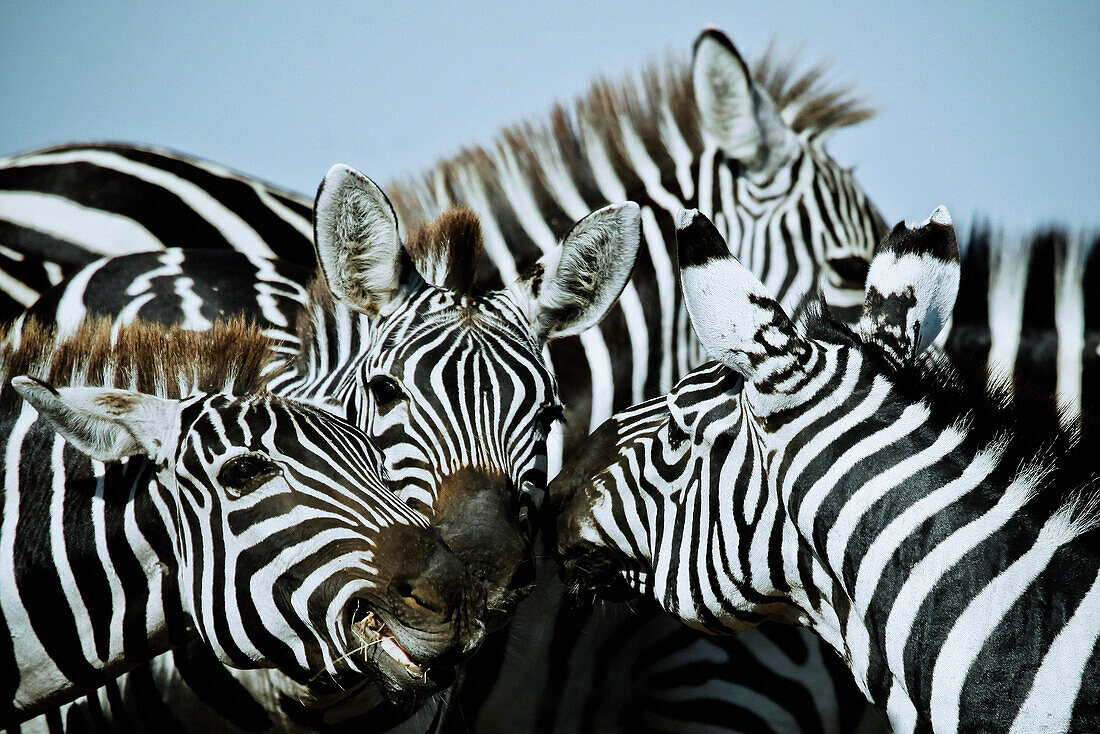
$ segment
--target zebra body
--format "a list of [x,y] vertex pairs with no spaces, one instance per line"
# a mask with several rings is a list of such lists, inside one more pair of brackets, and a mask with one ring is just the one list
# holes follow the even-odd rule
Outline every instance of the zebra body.
[[484,633],[484,592],[420,514],[398,500],[385,480],[380,458],[361,431],[324,411],[262,391],[269,342],[247,327],[219,325],[203,336],[139,325],[112,335],[108,322],[91,322],[67,339],[32,323],[2,344],[0,372],[6,384],[15,369],[76,384],[57,388],[33,377],[16,376],[0,396],[5,434],[0,562],[4,575],[0,605],[7,644],[0,655],[1,725],[8,725],[95,688],[168,649],[197,638],[222,663],[239,668],[275,667],[292,679],[324,691],[366,687],[411,703],[451,682],[454,665],[478,646]]
[[[453,203],[468,206],[480,216],[486,254],[478,274],[480,283],[503,285],[524,272],[569,233],[570,223],[593,208],[627,198],[640,202],[643,242],[634,277],[599,330],[550,343],[550,360],[567,409],[566,455],[582,445],[589,427],[642,398],[662,393],[698,361],[698,345],[690,331],[675,282],[672,251],[673,213],[682,205],[700,206],[724,223],[739,251],[792,308],[821,286],[837,307],[849,307],[861,291],[861,277],[882,222],[850,175],[827,156],[821,142],[830,131],[867,117],[847,96],[817,91],[818,71],[792,83],[784,65],[759,70],[754,83],[743,60],[721,34],[708,32],[700,39],[694,72],[678,66],[667,72],[650,71],[642,82],[622,86],[598,85],[571,115],[559,107],[550,123],[509,131],[494,149],[476,149],[403,186],[387,187],[403,223],[424,221]],[[325,346],[312,352],[315,365],[344,375],[340,362],[359,353],[357,317],[339,313],[320,322],[342,336],[336,340],[324,330]],[[520,637],[498,641],[476,659],[483,661],[469,679],[506,680],[564,671],[568,666],[519,663],[518,669],[499,669],[507,647],[523,647]],[[468,712],[482,707],[525,715],[526,705],[515,705],[504,687],[482,688],[463,703]],[[566,681],[559,677],[546,680],[541,708],[572,705],[561,698]],[[745,114],[762,121],[760,127],[731,129],[722,116]],[[696,105],[700,85],[734,90],[722,97],[705,90],[706,106]],[[547,653],[553,658],[571,655],[572,642],[566,637]],[[311,389],[316,397],[343,384],[335,377]],[[544,617],[533,623],[570,628],[564,611],[557,621]],[[486,728],[508,725],[496,716],[481,721]],[[666,625],[666,635],[682,634],[673,625]]]
[[641,590],[683,623],[717,632],[741,632],[769,618],[811,627],[843,655],[864,692],[886,713],[895,731],[1090,731],[1100,725],[1100,616],[1100,552],[1094,483],[1100,466],[1075,433],[1036,431],[1025,406],[975,395],[941,366],[916,360],[948,319],[959,283],[958,253],[949,217],[941,209],[914,230],[900,225],[884,240],[870,268],[863,315],[855,333],[825,315],[812,317],[801,333],[757,280],[730,256],[719,234],[699,212],[685,213],[679,234],[681,275],[693,324],[710,352],[720,359],[686,378],[668,397],[637,405],[600,429],[589,453],[562,471],[549,490],[559,509],[558,542],[578,580],[610,594]]

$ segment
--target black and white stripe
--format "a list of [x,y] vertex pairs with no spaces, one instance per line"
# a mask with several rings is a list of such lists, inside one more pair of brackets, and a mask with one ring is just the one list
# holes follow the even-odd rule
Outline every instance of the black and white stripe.
[[[409,698],[408,705],[450,683],[452,666],[474,650],[483,637],[484,591],[421,516],[399,500],[384,476],[379,455],[362,431],[323,410],[251,388],[263,382],[243,372],[265,365],[266,340],[243,346],[250,333],[216,326],[208,338],[135,326],[111,338],[108,323],[86,324],[69,340],[30,324],[3,344],[3,456],[0,528],[0,614],[7,642],[0,650],[0,726],[7,726],[90,691],[170,648],[197,640],[222,663],[238,668],[277,668],[288,678],[319,691],[372,688],[380,696]],[[13,367],[42,377],[68,375],[66,387],[55,387],[32,377],[11,375]],[[206,338],[211,340],[206,354],[188,354]]]
[[233,250],[252,257],[277,257],[308,268],[313,266],[309,199],[241,175],[218,165],[161,148],[107,143],[56,146],[0,159],[0,316],[8,321],[57,281],[101,257],[178,247]]
[[[388,187],[403,222],[423,221],[455,202],[473,208],[481,218],[486,252],[480,275],[483,282],[505,284],[553,248],[575,220],[607,202],[630,198],[641,203],[644,244],[633,279],[600,329],[552,343],[549,353],[568,413],[566,454],[576,450],[591,427],[624,407],[665,390],[697,363],[699,350],[679,300],[672,263],[672,213],[681,206],[697,206],[715,215],[748,262],[793,307],[821,286],[835,305],[846,308],[861,291],[861,278],[882,222],[850,175],[826,155],[821,144],[827,132],[867,116],[846,97],[817,92],[817,71],[793,83],[785,66],[760,69],[753,83],[741,58],[721,33],[709,32],[700,39],[694,72],[680,65],[650,72],[643,81],[618,89],[600,84],[571,113],[559,110],[551,122],[508,133],[495,148],[474,150],[401,187]],[[760,128],[736,131],[740,137],[731,138],[723,115],[746,113],[761,121]],[[716,88],[737,89],[701,108],[695,96],[712,81]],[[322,363],[338,373],[339,360],[358,353],[325,349]],[[560,681],[548,684],[552,701],[561,693]],[[570,654],[571,644],[562,643],[550,655]],[[538,666],[541,671],[565,665]]]
[[947,321],[959,282],[958,256],[949,218],[941,209],[914,230],[901,225],[885,240],[871,266],[863,315],[855,333],[824,315],[811,318],[801,333],[753,275],[730,257],[717,231],[698,213],[684,217],[679,255],[686,300],[702,342],[720,360],[687,377],[668,397],[641,404],[604,425],[589,452],[551,484],[551,497],[559,506],[558,540],[580,582],[608,592],[643,591],[680,621],[716,632],[739,632],[772,618],[810,627],[841,653],[863,691],[886,713],[895,731],[1090,731],[1100,724],[1100,554],[1096,543],[1099,461],[1076,432],[1037,429],[1029,405],[973,390],[940,363],[916,360]]
[[[601,317],[627,281],[639,241],[637,206],[629,204],[607,207],[579,221],[562,243],[507,289],[480,290],[462,276],[466,267],[477,263],[480,241],[474,216],[454,211],[403,242],[395,215],[381,191],[369,179],[339,165],[332,170],[318,193],[316,238],[323,278],[314,281],[298,333],[303,350],[283,363],[266,386],[355,419],[381,449],[383,462],[404,501],[429,513],[437,529],[487,591],[488,623],[494,627],[506,621],[530,584],[532,569],[529,513],[539,504],[546,480],[546,442],[549,428],[560,416],[555,381],[541,360],[543,343],[581,331]],[[171,661],[162,658],[144,671],[132,672],[127,681],[144,681],[171,674]],[[323,718],[328,700],[311,693],[299,714]],[[354,712],[364,707],[358,697],[347,706]],[[282,701],[270,716],[282,721]],[[184,700],[204,700],[179,691]],[[254,677],[249,685],[270,686]],[[78,708],[96,707],[91,699]]]

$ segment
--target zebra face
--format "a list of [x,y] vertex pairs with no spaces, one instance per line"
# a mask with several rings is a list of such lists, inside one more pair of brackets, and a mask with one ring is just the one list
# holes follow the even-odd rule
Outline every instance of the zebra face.
[[377,454],[364,434],[345,421],[313,407],[267,395],[239,399],[222,394],[196,396],[183,401],[166,400],[139,393],[101,388],[52,388],[41,382],[15,385],[77,448],[102,461],[138,454],[150,457],[156,465],[155,506],[163,521],[173,558],[164,560],[166,577],[177,581],[179,602],[198,635],[224,663],[237,668],[273,667],[318,690],[343,688],[365,678],[378,680],[391,695],[407,699],[450,684],[455,665],[474,651],[483,637],[484,590],[421,515],[402,503],[382,477]]
[[[761,621],[758,599],[744,594],[744,587],[715,573],[712,559],[724,557],[733,524],[739,536],[750,537],[758,528],[760,514],[727,515],[734,500],[718,496],[717,489],[727,482],[758,488],[760,477],[744,470],[752,464],[745,459],[756,449],[743,440],[744,417],[739,400],[744,381],[721,364],[709,363],[685,377],[668,396],[651,400],[616,415],[597,431],[580,455],[570,461],[549,485],[550,500],[558,510],[556,526],[558,549],[567,586],[577,595],[587,591],[612,601],[643,594],[658,600],[663,608],[688,625],[712,632],[745,631]],[[729,602],[721,614],[696,602],[702,589]],[[738,576],[749,571],[727,562],[724,570]],[[721,535],[716,522],[718,517],[728,520]]]
[[544,493],[547,471],[546,439],[551,423],[561,415],[555,381],[540,359],[538,347],[509,293],[463,296],[428,286],[402,310],[378,321],[374,334],[376,345],[359,369],[351,410],[382,451],[387,469],[398,481],[400,498],[426,514],[474,575],[496,587],[497,593],[490,592],[490,618],[503,622],[534,581],[530,541],[532,520]]
[[755,78],[730,40],[717,30],[707,30],[696,41],[692,66],[692,85],[704,148],[699,164],[699,208],[713,217],[734,255],[760,278],[778,302],[789,308],[799,308],[806,297],[814,298],[819,289],[840,320],[854,324],[863,301],[863,283],[875,246],[885,232],[883,220],[849,170],[838,165],[824,149],[824,138],[835,129],[861,120],[871,114],[836,92],[813,100],[822,69],[815,70],[786,89],[791,70],[785,66],[759,69]]
[[[597,323],[612,305],[630,277],[640,241],[639,207],[630,203],[605,207],[579,221],[561,242],[507,289],[481,290],[473,283],[482,246],[478,219],[467,210],[452,210],[401,239],[393,207],[373,182],[347,167],[335,166],[320,187],[315,208],[315,239],[321,268],[334,301],[332,310],[357,311],[361,316],[354,323],[364,341],[342,375],[318,369],[321,392],[371,435],[405,500],[428,515],[448,545],[486,586],[490,628],[503,624],[528,591],[535,575],[531,554],[532,516],[541,503],[547,472],[546,434],[561,412],[555,381],[543,362],[543,348],[550,339],[574,335]],[[328,344],[315,344],[316,352],[329,351]]]
[[[856,334],[823,315],[808,337],[800,333],[756,278],[730,256],[717,230],[700,214],[684,213],[678,234],[685,301],[703,345],[719,359],[685,377],[666,398],[649,401],[616,416],[594,435],[590,448],[550,483],[549,494],[558,511],[557,538],[564,569],[574,586],[620,595],[624,589],[653,596],[663,608],[689,625],[715,631],[743,631],[768,618],[802,622],[817,604],[801,595],[800,587],[830,588],[831,580],[811,548],[818,537],[811,508],[852,467],[834,463],[829,433],[832,424],[848,425],[907,410],[904,395],[891,407],[884,373],[908,367],[936,336],[952,308],[958,284],[958,253],[947,212],[940,210],[915,230],[900,225],[884,240],[870,268],[862,316]],[[818,446],[814,457],[798,450],[807,443]]]

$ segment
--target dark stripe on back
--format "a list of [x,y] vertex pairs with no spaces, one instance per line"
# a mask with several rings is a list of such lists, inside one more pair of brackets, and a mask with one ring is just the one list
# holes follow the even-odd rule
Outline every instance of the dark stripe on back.
[[[247,223],[271,249],[277,256],[310,268],[316,267],[316,262],[312,240],[272,211],[258,196],[251,180],[219,176],[189,161],[163,155],[155,152],[125,147],[109,147],[111,151],[130,159],[171,173],[198,186]],[[311,213],[307,210],[305,214],[307,223],[311,220]]]
[[[1057,388],[1058,335],[1055,320],[1055,277],[1056,263],[1064,260],[1066,243],[1064,238],[1049,233],[1033,239],[1027,246],[1031,253],[1029,262],[1013,264],[1012,267],[1027,267],[1027,278],[1021,328],[1020,343],[1015,362],[1014,378],[1017,388],[1037,390],[1043,395],[1054,395]],[[1056,404],[1052,399],[1042,419],[1051,428],[1057,427]]]
[[[64,269],[78,267],[98,259],[101,255],[78,245],[37,230],[21,226],[6,220],[0,219],[0,244],[19,253],[45,261],[57,263]],[[0,179],[4,170],[0,169]]]
[[[24,191],[55,195],[68,199],[82,206],[124,216],[142,225],[166,247],[230,248],[229,244],[216,229],[176,195],[160,186],[131,175],[89,163],[76,162],[65,164],[64,176],[58,173],[59,165],[48,164],[4,169],[0,167],[0,190]],[[19,242],[8,245],[21,250]]]
[[968,244],[963,251],[960,272],[960,286],[953,313],[952,327],[945,348],[952,361],[964,374],[970,384],[985,385],[991,338],[989,326],[990,249],[991,245],[989,229],[984,226],[974,226]]
[[1088,412],[1100,410],[1100,237],[1096,237],[1090,242],[1086,241],[1087,257],[1082,286],[1084,297],[1084,345],[1082,357],[1083,372],[1082,397],[1082,406],[1084,411]]

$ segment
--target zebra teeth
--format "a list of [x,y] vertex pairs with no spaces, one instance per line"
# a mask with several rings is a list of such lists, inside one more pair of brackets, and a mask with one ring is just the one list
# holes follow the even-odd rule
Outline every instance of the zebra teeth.
[[368,612],[366,616],[354,624],[353,628],[357,635],[366,647],[377,645],[393,659],[404,667],[406,673],[412,677],[426,679],[427,669],[413,662],[406,652],[400,645],[382,620],[375,616],[374,612]]

